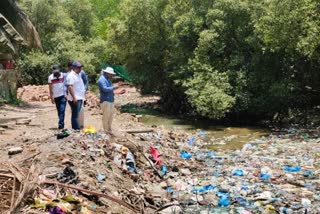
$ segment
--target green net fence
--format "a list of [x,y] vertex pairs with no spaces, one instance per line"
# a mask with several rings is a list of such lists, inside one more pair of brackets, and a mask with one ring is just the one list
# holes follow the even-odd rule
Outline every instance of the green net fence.
[[106,63],[102,65],[101,68],[112,67],[117,75],[124,79],[126,81],[131,82],[132,80],[132,79],[129,74],[126,66],[118,65],[112,65],[108,63]]

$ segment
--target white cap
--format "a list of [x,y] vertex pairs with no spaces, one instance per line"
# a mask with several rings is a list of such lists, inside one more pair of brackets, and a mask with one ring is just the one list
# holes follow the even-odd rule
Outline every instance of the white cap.
[[105,68],[107,69],[102,69],[103,72],[108,73],[114,75],[116,75],[116,73],[115,73],[113,68],[109,67]]

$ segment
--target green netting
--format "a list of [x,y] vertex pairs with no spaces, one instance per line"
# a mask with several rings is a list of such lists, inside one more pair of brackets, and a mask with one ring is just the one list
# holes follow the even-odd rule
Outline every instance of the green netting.
[[132,79],[128,73],[127,68],[126,66],[116,65],[112,65],[110,64],[106,63],[102,65],[101,68],[112,67],[117,75],[124,79],[125,80],[129,82],[133,80]]

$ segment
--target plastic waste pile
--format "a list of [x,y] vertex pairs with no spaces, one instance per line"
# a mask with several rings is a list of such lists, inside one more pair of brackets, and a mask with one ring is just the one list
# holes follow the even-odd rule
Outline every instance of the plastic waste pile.
[[[319,167],[320,163],[319,159],[320,155],[320,138],[316,135],[311,138],[299,135],[300,134],[293,135],[288,133],[281,135],[271,135],[270,137],[257,140],[245,144],[242,150],[234,151],[221,151],[211,152],[204,149],[199,149],[199,145],[192,144],[195,148],[189,147],[189,151],[182,150],[180,153],[180,158],[193,163],[198,160],[204,163],[203,169],[198,168],[195,172],[186,176],[176,175],[168,173],[170,183],[166,190],[172,195],[178,195],[178,200],[182,202],[188,212],[197,211],[203,211],[203,213],[307,213],[320,213],[320,171]],[[185,144],[190,145],[190,137]],[[199,204],[203,205],[199,209]],[[195,138],[192,142],[196,142]]]
[[[108,188],[115,187],[113,194],[120,198],[123,192],[122,188],[124,184],[133,195],[122,197],[127,199],[136,196],[148,198],[138,206],[140,207],[152,201],[152,206],[160,209],[159,213],[169,213],[177,210],[183,213],[239,213],[243,214],[258,213],[320,213],[320,139],[317,135],[289,132],[262,138],[246,143],[241,150],[219,150],[213,151],[206,148],[206,133],[202,131],[193,135],[169,131],[131,135],[142,149],[138,151],[136,147],[116,141],[111,142],[105,135],[97,133],[93,127],[87,127],[84,132],[71,134],[62,140],[73,142],[66,148],[72,148],[74,168],[66,167],[57,174],[56,178],[59,182],[79,185],[87,188],[98,189],[109,192]],[[51,213],[56,213],[68,211],[61,203],[65,204],[62,199],[56,206],[50,206]],[[87,203],[81,202],[79,206],[92,210],[91,201]],[[51,159],[61,164],[61,159],[55,157]],[[107,189],[103,189],[105,184],[109,185]],[[33,201],[34,207],[38,202]],[[81,172],[79,176],[75,171]]]

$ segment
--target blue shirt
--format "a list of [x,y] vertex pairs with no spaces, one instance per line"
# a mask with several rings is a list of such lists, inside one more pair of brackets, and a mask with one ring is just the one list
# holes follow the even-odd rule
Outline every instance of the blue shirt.
[[85,86],[86,91],[88,91],[89,87],[88,89],[89,85],[89,84],[87,76],[84,70],[81,70],[80,75],[82,79]]
[[111,82],[103,73],[98,80],[98,84],[100,93],[100,103],[101,103],[105,101],[110,102],[114,102],[114,87],[113,87]]

